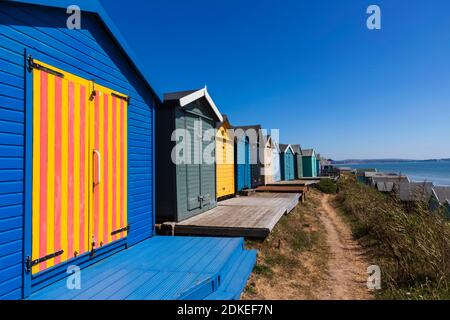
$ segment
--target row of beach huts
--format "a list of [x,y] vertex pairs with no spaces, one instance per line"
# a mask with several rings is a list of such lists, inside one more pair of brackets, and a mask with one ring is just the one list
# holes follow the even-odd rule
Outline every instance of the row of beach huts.
[[[31,299],[121,300],[184,299],[190,300],[239,299],[256,262],[256,251],[245,249],[243,237],[230,231],[254,233],[253,225],[266,224],[269,232],[281,216],[290,211],[299,201],[290,193],[251,193],[256,190],[303,191],[318,176],[324,162],[312,149],[304,150],[297,144],[279,144],[273,134],[263,131],[260,126],[236,127],[221,113],[206,89],[172,93],[161,99],[150,84],[149,76],[98,1],[7,0],[0,2],[0,300]],[[208,237],[199,237],[191,230],[184,236],[157,236],[157,227],[169,223],[184,223],[192,219],[202,219],[208,223],[215,219],[218,228]],[[67,27],[67,5],[78,4],[82,10],[81,29]],[[232,228],[222,225],[233,216]],[[221,232],[225,229],[231,232],[225,238]]]
[[379,172],[375,169],[366,169],[362,168],[360,169],[349,170],[355,174],[358,182],[372,187],[383,193],[392,194],[398,197],[399,200],[406,204],[420,201],[428,203],[430,211],[433,212],[442,209],[445,215],[450,219],[450,186],[438,186],[431,182],[417,182],[411,181],[409,177],[403,174]]

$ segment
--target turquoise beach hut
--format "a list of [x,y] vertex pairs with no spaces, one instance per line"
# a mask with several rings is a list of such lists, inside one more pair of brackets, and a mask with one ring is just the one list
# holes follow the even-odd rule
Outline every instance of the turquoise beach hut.
[[294,180],[295,178],[295,168],[294,151],[291,146],[292,145],[280,144],[281,160],[280,162],[281,166],[281,176],[282,180],[287,181]]

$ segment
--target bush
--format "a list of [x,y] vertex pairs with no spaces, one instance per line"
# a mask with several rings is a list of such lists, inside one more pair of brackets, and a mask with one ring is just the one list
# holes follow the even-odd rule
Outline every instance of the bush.
[[317,189],[324,193],[329,194],[336,194],[338,189],[338,185],[337,184],[334,180],[330,179],[322,179],[317,185]]
[[339,187],[340,192],[337,198],[338,203],[346,216],[350,221],[355,235],[368,252],[371,264],[380,266],[383,274],[383,290],[380,297],[392,299],[448,299],[450,295],[450,226],[443,216],[438,214],[430,214],[426,203],[420,203],[414,207],[413,212],[407,212],[402,204],[394,197],[383,194],[372,188],[357,184],[354,177],[340,180]]

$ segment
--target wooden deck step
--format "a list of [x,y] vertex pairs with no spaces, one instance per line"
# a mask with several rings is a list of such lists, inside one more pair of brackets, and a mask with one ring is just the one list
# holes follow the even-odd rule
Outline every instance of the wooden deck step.
[[263,238],[267,237],[284,214],[290,213],[298,204],[301,193],[287,194],[262,194],[258,193],[254,195],[246,197],[239,197],[219,202],[218,207],[179,223],[175,224],[175,235],[182,235],[221,236],[232,237]]

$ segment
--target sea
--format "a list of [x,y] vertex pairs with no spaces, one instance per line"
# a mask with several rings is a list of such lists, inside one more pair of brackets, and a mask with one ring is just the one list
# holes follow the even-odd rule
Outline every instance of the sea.
[[424,182],[422,181],[432,182],[436,185],[441,186],[450,186],[450,161],[425,161],[403,162],[375,162],[360,164],[362,163],[337,165],[340,167],[350,167],[355,169],[360,168],[376,168],[379,172],[394,173],[400,173],[409,176],[410,180],[416,182]]

